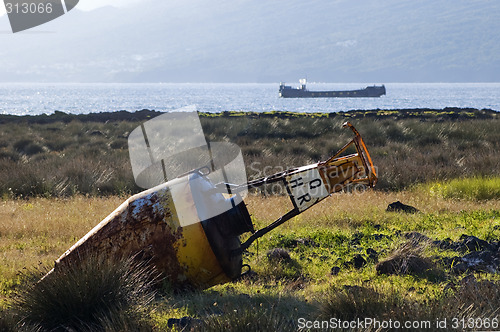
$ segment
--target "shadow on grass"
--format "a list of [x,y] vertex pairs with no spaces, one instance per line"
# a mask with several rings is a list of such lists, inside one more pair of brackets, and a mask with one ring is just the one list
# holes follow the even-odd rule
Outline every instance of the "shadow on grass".
[[478,281],[471,275],[463,278],[457,286],[443,291],[432,298],[420,299],[406,296],[398,290],[392,289],[387,290],[356,286],[347,286],[343,288],[331,287],[319,304],[320,319],[328,319],[332,317],[348,321],[367,318],[375,318],[380,321],[435,321],[444,317],[453,317],[461,321],[477,320],[488,321],[498,316],[498,304],[500,300],[500,282]]
[[[304,299],[297,297],[280,293],[274,294],[250,294],[241,293],[230,285],[223,291],[208,290],[201,292],[194,292],[181,295],[171,296],[156,310],[160,312],[162,317],[157,323],[157,327],[161,329],[173,328],[198,331],[292,331],[297,329],[297,322],[300,317],[310,316],[315,307]],[[241,287],[246,283],[240,283],[235,287]],[[255,288],[249,284],[248,288]],[[176,324],[172,323],[175,318]]]

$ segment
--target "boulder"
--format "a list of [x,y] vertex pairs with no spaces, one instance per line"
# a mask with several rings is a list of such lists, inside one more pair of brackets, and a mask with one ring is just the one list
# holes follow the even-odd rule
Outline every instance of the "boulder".
[[287,262],[292,260],[288,251],[282,248],[276,248],[269,250],[266,254],[266,255],[269,261],[287,261]]
[[388,205],[387,209],[385,210],[388,212],[397,212],[412,213],[416,213],[420,211],[416,208],[412,206],[404,204],[399,201],[397,201]]

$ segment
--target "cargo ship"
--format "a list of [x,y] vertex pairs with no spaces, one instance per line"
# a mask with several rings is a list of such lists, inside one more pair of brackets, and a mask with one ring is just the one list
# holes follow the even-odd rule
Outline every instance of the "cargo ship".
[[363,89],[356,90],[336,91],[309,91],[306,87],[306,80],[301,78],[300,83],[300,87],[296,88],[289,86],[285,85],[285,83],[280,83],[279,92],[280,97],[285,98],[319,98],[323,97],[328,98],[348,98],[371,97],[379,97],[386,94],[386,90],[384,85],[378,86],[369,86]]

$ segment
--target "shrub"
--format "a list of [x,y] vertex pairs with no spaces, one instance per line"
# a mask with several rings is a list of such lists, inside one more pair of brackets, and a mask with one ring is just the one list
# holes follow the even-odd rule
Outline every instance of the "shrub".
[[13,147],[19,152],[25,153],[25,154],[30,156],[36,154],[43,152],[43,147],[34,142],[30,139],[21,139],[14,143]]
[[132,258],[115,263],[95,257],[92,257],[77,264],[61,267],[38,282],[48,269],[40,269],[25,274],[25,286],[20,290],[14,301],[14,309],[20,319],[19,326],[31,326],[40,330],[59,331],[75,330],[82,331],[106,330],[111,331],[134,330],[143,330],[147,327],[141,317],[148,313],[148,306],[154,298],[155,294],[153,287],[155,280],[153,269],[146,264],[134,262]]
[[2,159],[6,159],[15,162],[19,160],[19,156],[16,152],[8,150],[0,149],[0,160]]
[[55,139],[52,141],[48,141],[46,144],[46,145],[50,150],[60,152],[60,151],[64,151],[66,149],[72,144],[71,140],[67,139],[61,139],[61,137],[57,138],[59,139]]
[[15,323],[15,318],[12,312],[5,310],[0,309],[0,331],[9,332],[14,332],[19,330],[15,329],[16,321]]
[[23,151],[26,146],[33,143],[34,142],[30,139],[23,138],[16,141],[13,145],[14,149],[15,149],[18,151]]

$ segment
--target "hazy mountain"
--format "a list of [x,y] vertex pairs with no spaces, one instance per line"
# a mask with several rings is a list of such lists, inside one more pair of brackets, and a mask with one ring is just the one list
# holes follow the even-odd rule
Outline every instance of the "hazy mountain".
[[76,9],[49,23],[23,33],[6,33],[9,29],[7,16],[0,17],[0,81],[11,81],[194,82],[264,82],[295,81],[306,75],[310,80],[332,82],[355,82],[500,81],[500,2],[484,0],[387,0],[383,1],[367,0],[292,0],[284,1],[222,0],[213,2],[198,0],[147,0],[133,7],[120,9],[107,7],[89,12],[81,12]]

